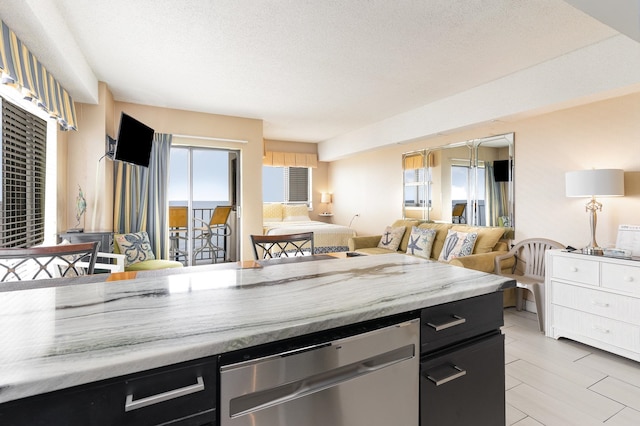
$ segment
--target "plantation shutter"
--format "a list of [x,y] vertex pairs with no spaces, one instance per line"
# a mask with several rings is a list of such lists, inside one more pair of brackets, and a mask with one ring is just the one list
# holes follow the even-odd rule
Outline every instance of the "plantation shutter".
[[1,191],[0,247],[29,247],[42,243],[44,239],[46,139],[47,125],[45,121],[7,101],[1,100],[2,108],[2,122],[1,143],[2,147],[1,174]]
[[300,202],[309,203],[309,170],[305,167],[287,167],[285,170],[285,179],[288,183],[288,188],[284,188],[286,192],[285,197],[288,202]]

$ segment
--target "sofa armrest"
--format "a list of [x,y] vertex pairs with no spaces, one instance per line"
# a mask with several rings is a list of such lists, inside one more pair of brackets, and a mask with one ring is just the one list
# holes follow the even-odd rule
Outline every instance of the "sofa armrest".
[[494,262],[494,268],[493,273],[497,274],[501,274],[503,273],[508,274],[512,274],[514,271],[514,267],[516,262],[516,258],[514,253],[510,252],[501,252],[503,253],[495,257]]
[[375,235],[373,236],[362,236],[350,237],[348,241],[349,251],[355,251],[362,248],[368,248],[377,247],[383,235]]
[[487,253],[481,253],[460,257],[453,259],[449,262],[450,265],[459,266],[466,268],[488,273],[494,273],[495,258],[508,252],[504,251],[494,251]]

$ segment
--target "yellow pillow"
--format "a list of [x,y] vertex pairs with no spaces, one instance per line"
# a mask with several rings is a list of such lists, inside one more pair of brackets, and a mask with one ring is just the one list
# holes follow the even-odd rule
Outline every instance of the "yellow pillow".
[[278,203],[264,203],[263,206],[263,222],[278,222],[282,221],[282,204]]
[[309,221],[310,219],[308,213],[308,209],[307,205],[304,204],[300,205],[283,205],[283,221]]

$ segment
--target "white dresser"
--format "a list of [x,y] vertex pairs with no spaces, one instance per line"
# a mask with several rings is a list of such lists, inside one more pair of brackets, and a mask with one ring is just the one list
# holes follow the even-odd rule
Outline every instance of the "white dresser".
[[547,250],[546,255],[545,305],[546,309],[545,332],[547,336],[555,338],[566,337],[640,362],[640,261],[570,253],[559,250]]

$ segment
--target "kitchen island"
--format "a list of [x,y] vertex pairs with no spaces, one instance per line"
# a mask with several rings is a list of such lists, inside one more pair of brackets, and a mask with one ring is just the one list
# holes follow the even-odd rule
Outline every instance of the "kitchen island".
[[115,282],[95,282],[67,286],[0,292],[0,342],[0,403],[93,383],[172,365],[219,355],[265,344],[425,309],[429,307],[490,294],[514,286],[513,280],[399,254],[390,254],[273,265],[245,269],[229,264],[211,268],[187,268],[179,273]]

